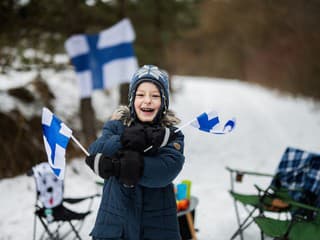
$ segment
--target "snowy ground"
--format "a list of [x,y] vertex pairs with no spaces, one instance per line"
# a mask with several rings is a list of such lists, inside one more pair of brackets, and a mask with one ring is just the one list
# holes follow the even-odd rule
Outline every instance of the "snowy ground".
[[[186,163],[176,182],[186,179],[192,180],[192,195],[199,197],[199,204],[196,211],[196,226],[199,230],[198,240],[220,240],[229,239],[236,227],[236,222],[232,200],[228,193],[230,186],[229,176],[225,166],[256,171],[273,173],[286,146],[292,146],[320,153],[319,145],[320,127],[320,111],[319,104],[304,98],[295,98],[235,80],[212,79],[178,76],[174,79],[174,87],[178,90],[171,100],[171,107],[181,119],[183,123],[188,121],[201,112],[215,109],[222,118],[237,117],[237,126],[233,133],[221,136],[207,134],[190,127],[184,129],[186,144],[185,149]],[[0,240],[27,239],[32,239],[33,225],[33,206],[35,198],[34,180],[23,175],[12,179],[5,179],[0,181]],[[72,79],[72,74],[66,72],[58,75],[53,75],[48,72],[46,77],[51,87],[58,88],[55,105],[57,114],[62,120],[78,110],[78,97],[77,88],[72,86],[76,83]],[[99,192],[100,188],[95,185],[96,178],[83,163],[83,159],[76,159],[67,168],[65,180],[65,196],[76,197],[93,193]],[[102,92],[96,92],[93,99],[97,115],[100,119],[104,119],[116,108],[117,96],[112,93],[108,98]],[[252,185],[256,183],[263,185],[269,183],[267,179],[259,181],[251,178],[245,178],[246,182],[237,188],[243,191],[254,191]],[[88,234],[94,222],[96,211],[87,220],[81,234],[84,239],[89,239]],[[257,228],[253,225],[246,233],[246,239],[253,240],[259,239]],[[95,210],[98,205],[97,200],[94,204]],[[2,81],[1,88],[6,84]]]

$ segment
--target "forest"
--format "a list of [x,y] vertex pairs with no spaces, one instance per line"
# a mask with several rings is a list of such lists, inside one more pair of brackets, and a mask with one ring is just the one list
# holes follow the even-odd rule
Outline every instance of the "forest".
[[[291,92],[318,98],[320,97],[319,84],[320,69],[319,60],[320,52],[318,24],[320,20],[320,2],[316,0],[305,1],[301,0],[266,0],[262,1],[250,0],[169,0],[164,1],[150,0],[56,0],[52,1],[46,0],[5,0],[0,2],[0,71],[3,73],[12,68],[27,69],[32,67],[40,70],[51,66],[59,70],[67,66],[57,66],[53,61],[53,55],[64,52],[64,41],[74,33],[96,33],[110,26],[124,17],[130,18],[133,23],[137,36],[135,44],[135,49],[140,65],[147,63],[157,64],[175,74],[183,74],[234,78],[257,83]],[[35,49],[38,53],[30,57],[25,54],[25,49]],[[16,65],[18,59],[22,64]],[[44,59],[43,55],[49,56]]]
[[[8,94],[28,104],[42,105],[50,107],[54,95],[41,79],[43,70],[50,69],[58,72],[72,67],[70,63],[61,63],[54,60],[58,54],[65,54],[64,43],[71,35],[79,33],[93,34],[109,27],[125,17],[130,19],[136,32],[135,51],[140,65],[147,64],[155,64],[167,70],[172,75],[204,76],[228,79],[238,79],[280,90],[289,94],[306,96],[316,100],[320,100],[320,32],[318,26],[320,19],[320,2],[316,0],[267,0],[261,1],[251,0],[98,0],[2,0],[0,4],[0,72],[4,76],[12,71],[26,72],[35,70],[39,73],[33,84],[38,93],[34,95],[25,88],[9,89]],[[27,168],[44,158],[44,153],[39,116],[27,118],[17,110],[9,112],[0,112],[0,152],[0,178],[13,176],[25,172]],[[90,127],[95,120],[93,114],[88,114],[88,107],[91,103],[85,100],[81,102],[81,120]],[[84,139],[90,143],[96,136],[96,130],[84,127],[75,134],[84,134]],[[127,93],[120,88],[123,98],[127,99]],[[68,153],[76,155],[76,150],[71,148]],[[41,104],[37,102],[40,95]],[[6,159],[11,159],[7,165]],[[29,142],[24,140],[32,138]]]

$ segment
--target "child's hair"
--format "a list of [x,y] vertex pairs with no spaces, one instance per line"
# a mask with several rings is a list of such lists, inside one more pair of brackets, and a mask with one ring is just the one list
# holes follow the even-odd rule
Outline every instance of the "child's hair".
[[136,113],[134,107],[134,102],[136,91],[139,85],[143,82],[151,82],[155,84],[158,88],[160,92],[161,96],[161,104],[160,109],[154,121],[158,122],[166,113],[168,111],[169,103],[169,77],[166,71],[160,69],[156,66],[152,65],[145,65],[137,70],[133,76],[130,83],[129,90],[129,105],[130,113],[132,118],[136,119]]

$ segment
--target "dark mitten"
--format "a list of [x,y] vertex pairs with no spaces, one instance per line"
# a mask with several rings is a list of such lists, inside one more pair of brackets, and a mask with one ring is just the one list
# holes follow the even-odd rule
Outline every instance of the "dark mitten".
[[86,163],[96,174],[105,179],[109,178],[110,176],[114,176],[118,177],[119,176],[120,168],[120,163],[118,159],[105,156],[100,153],[97,154],[88,156],[85,160]]
[[145,128],[145,132],[147,140],[148,143],[154,147],[152,148],[157,148],[165,146],[168,142],[174,140],[176,136],[174,132],[168,128],[164,127],[157,126],[159,127],[147,127]]
[[144,130],[144,126],[138,123],[128,127],[126,127],[121,137],[121,142],[124,148],[129,148],[127,149],[135,150],[141,152],[147,147],[146,145],[147,143],[146,142]]
[[120,163],[120,170],[119,181],[124,184],[128,186],[132,186],[136,184],[139,180],[142,174],[143,168],[143,158],[142,154],[136,151],[128,150],[122,150],[118,152],[118,156]]

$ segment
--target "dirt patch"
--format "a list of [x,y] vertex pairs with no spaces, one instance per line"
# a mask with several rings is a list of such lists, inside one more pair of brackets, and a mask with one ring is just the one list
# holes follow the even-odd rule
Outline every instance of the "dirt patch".
[[29,103],[36,101],[33,95],[30,91],[23,87],[19,87],[17,88],[13,88],[8,90],[9,95],[10,95],[24,102]]
[[[41,123],[41,116],[34,116],[30,118],[26,118],[19,110],[15,109],[9,112],[0,112],[0,127],[1,131],[0,138],[0,178],[14,177],[20,174],[24,174],[34,165],[41,162],[47,161],[47,157],[44,146]],[[33,105],[38,108],[44,105],[51,107],[51,101],[54,97],[54,96],[45,82],[38,79],[36,79],[30,83],[34,87],[28,89],[28,86],[11,89],[8,92],[17,99],[17,100],[26,104]],[[73,144],[69,144],[67,150],[67,159],[71,159],[77,156],[83,156],[80,149]],[[75,132],[74,134],[80,134]]]

